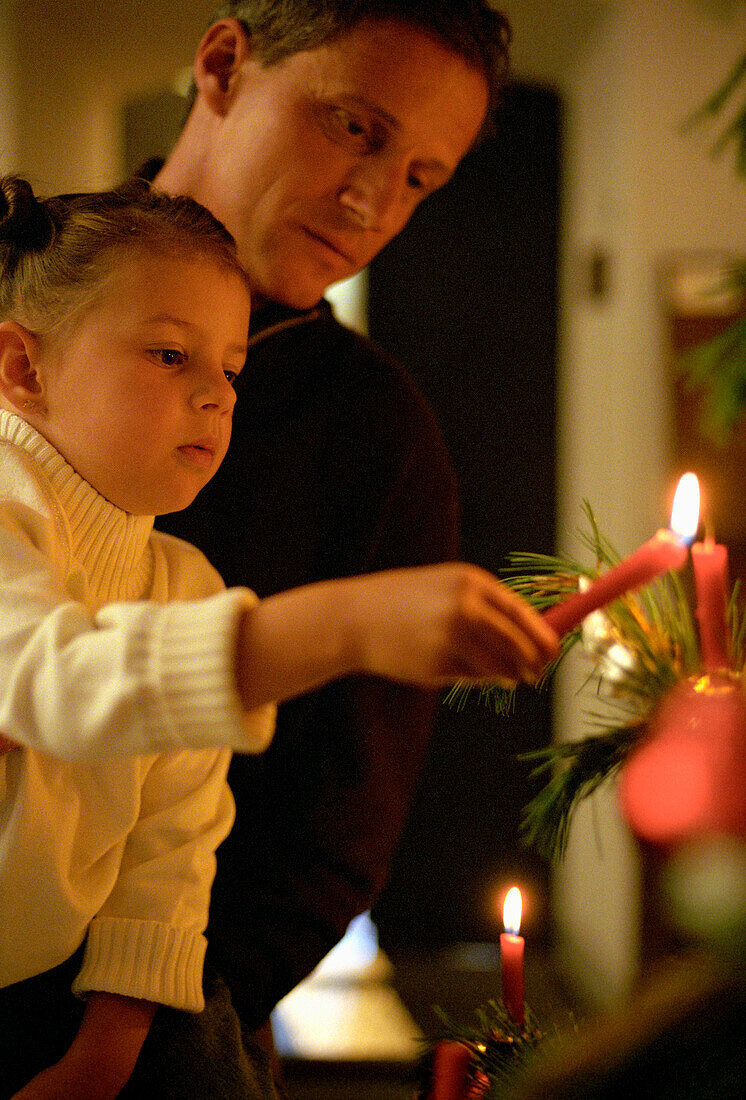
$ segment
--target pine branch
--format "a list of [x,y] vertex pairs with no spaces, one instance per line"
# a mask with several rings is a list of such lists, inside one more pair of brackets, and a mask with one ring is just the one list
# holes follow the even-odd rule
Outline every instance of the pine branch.
[[468,701],[477,692],[479,703],[486,703],[497,715],[508,715],[515,712],[515,689],[509,689],[496,685],[485,685],[476,689],[470,684],[458,681],[445,696],[444,702],[458,712],[463,711]]
[[743,668],[746,661],[746,612],[741,612],[740,601],[741,582],[738,578],[734,584],[728,611],[728,619],[731,630],[731,651],[735,668]]
[[[588,652],[590,667],[584,690],[593,690],[600,705],[588,715],[595,732],[583,740],[555,745],[518,757],[533,764],[531,779],[542,779],[545,785],[525,809],[521,829],[523,842],[555,861],[565,854],[573,816],[579,804],[619,769],[641,737],[647,717],[658,700],[680,680],[698,672],[701,666],[696,625],[682,581],[676,573],[669,573],[634,593],[625,594],[603,609],[603,638]],[[588,501],[583,506],[588,528],[579,536],[595,562],[590,568],[564,554],[551,556],[521,552],[510,554],[505,581],[540,611],[577,590],[580,576],[592,580],[621,559],[616,549],[603,535]],[[515,694],[496,687],[479,688],[479,698],[504,715],[515,709]],[[746,649],[746,615],[740,616],[735,592],[730,609],[734,651],[738,655]],[[581,626],[564,637],[559,657],[546,672],[539,686],[543,686],[566,655],[582,638]],[[451,704],[462,708],[473,689],[461,683],[449,695]]]
[[616,773],[643,736],[644,726],[638,723],[605,730],[602,734],[587,737],[579,741],[553,745],[547,748],[522,755],[518,758],[535,764],[529,778],[551,777],[524,810],[521,831],[523,842],[554,863],[560,861],[565,855],[573,815],[579,804]]
[[[690,130],[719,115],[737,88],[746,78],[746,52],[737,61],[713,95],[684,122],[683,128],[685,132]],[[712,156],[719,156],[731,141],[736,142],[736,169],[739,174],[746,174],[746,105],[737,113],[734,119],[712,146]]]
[[498,1100],[517,1072],[523,1068],[545,1038],[530,1007],[525,1005],[525,1023],[521,1026],[514,1021],[501,1001],[491,1000],[475,1010],[476,1022],[470,1025],[457,1024],[437,1005],[434,1010],[440,1021],[441,1026],[434,1038],[429,1038],[419,1066],[420,1097],[428,1095],[432,1086],[432,1070],[435,1046],[441,1041],[449,1040],[461,1043],[469,1049],[471,1055],[470,1080],[485,1090],[480,1093],[481,1100]]

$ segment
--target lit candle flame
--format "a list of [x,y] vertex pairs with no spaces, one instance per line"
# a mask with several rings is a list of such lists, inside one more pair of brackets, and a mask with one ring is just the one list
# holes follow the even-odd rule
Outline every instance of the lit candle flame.
[[673,502],[670,528],[684,540],[688,542],[694,539],[699,523],[700,494],[698,479],[694,473],[685,473],[679,481]]
[[506,895],[503,907],[503,920],[506,932],[514,935],[518,935],[520,929],[522,905],[521,893],[517,887],[512,887]]

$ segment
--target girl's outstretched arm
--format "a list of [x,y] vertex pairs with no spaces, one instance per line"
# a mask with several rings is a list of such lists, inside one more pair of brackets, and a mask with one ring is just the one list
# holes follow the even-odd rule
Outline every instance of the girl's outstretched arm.
[[462,679],[475,683],[524,680],[534,682],[559,649],[557,636],[525,601],[487,571],[462,562],[394,570],[313,584],[268,597],[245,611],[240,624],[237,651],[237,677],[243,705],[250,710],[269,700],[279,702],[314,689],[335,678],[356,673],[367,673],[428,688],[441,688]]

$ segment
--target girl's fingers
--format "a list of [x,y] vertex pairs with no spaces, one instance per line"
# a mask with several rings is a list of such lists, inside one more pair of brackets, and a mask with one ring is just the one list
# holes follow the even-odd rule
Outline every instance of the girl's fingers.
[[545,621],[541,615],[516,593],[499,581],[495,584],[490,585],[485,593],[486,602],[498,613],[517,627],[522,635],[530,639],[536,649],[539,660],[543,665],[556,656],[559,648],[559,639],[555,632]]
[[527,606],[528,616],[511,601],[507,601],[507,607],[500,600],[483,603],[469,624],[469,640],[475,648],[475,659],[482,661],[482,678],[498,675],[505,676],[512,680],[523,680],[532,684],[539,679],[548,662],[556,656],[558,643],[553,631],[546,627],[532,609]]

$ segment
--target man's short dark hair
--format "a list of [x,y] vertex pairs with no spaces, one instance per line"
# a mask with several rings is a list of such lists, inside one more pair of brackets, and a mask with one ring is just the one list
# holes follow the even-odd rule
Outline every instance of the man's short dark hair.
[[230,16],[237,18],[245,27],[257,56],[266,66],[294,53],[316,48],[350,31],[364,19],[396,19],[435,35],[467,61],[482,71],[490,88],[490,103],[494,106],[506,78],[509,60],[510,27],[507,18],[490,6],[488,0],[230,0],[218,9],[211,22]]

